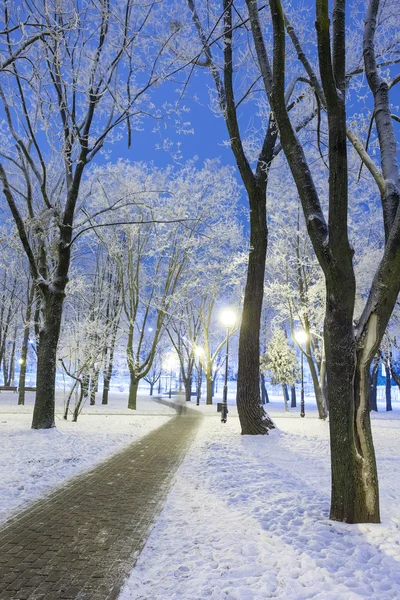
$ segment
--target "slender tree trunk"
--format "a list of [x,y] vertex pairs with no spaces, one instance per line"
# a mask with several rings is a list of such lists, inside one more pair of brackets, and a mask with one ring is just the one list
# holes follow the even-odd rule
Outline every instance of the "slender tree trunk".
[[161,375],[160,376],[158,386],[158,395],[161,395],[162,382]]
[[213,381],[211,377],[206,376],[206,405],[212,405],[213,403],[212,390]]
[[77,422],[80,411],[84,398],[82,387],[81,383],[80,385],[80,393],[78,401],[75,406],[72,422]]
[[64,419],[67,420],[68,416],[69,408],[71,399],[76,387],[77,383],[77,381],[75,380],[71,389],[69,393],[65,407],[64,415]]
[[260,328],[263,297],[267,242],[266,197],[266,185],[257,187],[252,198],[249,194],[250,210],[250,247],[248,263],[247,278],[243,303],[242,320],[240,329],[239,344],[237,391],[237,405],[241,428],[241,433],[252,435],[268,433],[268,430],[274,428],[273,422],[266,414],[260,402]]
[[105,372],[103,376],[104,378],[103,384],[102,401],[102,405],[106,405],[108,404],[108,400],[110,385],[110,381],[111,377],[109,377],[109,372],[107,369],[106,374]]
[[310,352],[308,350],[306,357],[310,372],[313,383],[314,390],[318,412],[319,418],[323,420],[327,419],[327,412],[325,404],[323,392],[321,388],[315,364]]
[[9,381],[8,385],[13,386],[15,383],[15,354],[16,344],[17,328],[15,328],[12,346],[10,358],[9,369]]
[[134,410],[136,410],[137,406],[137,397],[139,382],[139,380],[135,379],[131,374],[130,381],[129,395],[128,404],[128,408]]
[[25,399],[25,389],[26,375],[28,351],[29,339],[31,324],[30,322],[35,291],[35,287],[32,283],[29,293],[25,317],[25,321],[22,345],[21,350],[21,361],[18,388],[19,395],[18,398],[18,405],[24,405]]
[[291,408],[295,408],[296,406],[296,390],[295,385],[292,385],[291,388]]
[[387,412],[392,411],[391,388],[391,375],[390,368],[388,363],[389,361],[385,364],[386,375],[385,386],[386,409]]
[[150,383],[150,394],[148,395],[153,396],[154,383]]
[[32,428],[37,429],[43,429],[55,427],[55,393],[56,361],[57,349],[60,332],[64,296],[64,292],[48,291],[45,298],[42,301],[44,305],[43,310],[43,323],[40,330],[39,339],[39,344],[37,356],[37,370],[36,397],[33,415]]
[[92,374],[91,378],[90,399],[90,405],[95,405],[95,400],[96,396],[95,395],[98,390],[98,388],[99,370],[97,368]]
[[265,375],[261,373],[260,375],[261,393],[262,404],[265,405],[263,404],[269,403],[268,391],[267,390],[265,380]]
[[283,384],[282,387],[283,396],[284,400],[285,411],[288,412],[289,412],[289,408],[288,403],[289,398],[287,386],[286,384]]

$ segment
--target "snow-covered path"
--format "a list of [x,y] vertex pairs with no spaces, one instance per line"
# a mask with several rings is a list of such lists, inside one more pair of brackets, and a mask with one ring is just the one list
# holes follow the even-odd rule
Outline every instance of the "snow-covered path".
[[80,416],[76,424],[62,419],[63,407],[61,398],[58,398],[56,428],[48,430],[31,430],[31,425],[34,394],[28,394],[26,406],[16,407],[17,394],[2,392],[0,396],[0,522],[6,519],[77,475],[87,471],[99,463],[166,422],[175,413],[173,409],[157,404],[147,397],[138,399],[138,415],[126,410],[127,398],[126,394],[112,394],[110,400],[110,406],[97,405],[92,407],[88,406]]
[[217,415],[210,414],[204,421],[195,443],[178,472],[175,486],[119,599],[130,600],[262,600],[268,598],[336,600],[355,600],[361,598],[385,600],[400,598],[400,490],[399,443],[400,423],[395,416],[382,414],[373,420],[380,475],[383,521],[381,525],[346,525],[328,521],[330,473],[328,441],[328,423],[319,422],[312,413],[305,419],[272,412],[279,429],[268,436],[252,438],[238,436],[238,421],[232,409],[226,426],[221,426]]

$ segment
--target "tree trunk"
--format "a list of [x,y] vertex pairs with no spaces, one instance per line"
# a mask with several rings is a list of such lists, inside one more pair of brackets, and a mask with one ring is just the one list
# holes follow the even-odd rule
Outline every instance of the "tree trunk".
[[77,380],[75,380],[71,389],[69,393],[65,407],[64,414],[64,419],[66,420],[68,419],[68,415],[70,403],[71,399],[76,387],[77,383],[78,383]]
[[103,384],[102,401],[102,405],[108,405],[108,400],[110,385],[110,379],[111,379],[108,374],[110,372],[106,371],[108,372],[103,375],[104,379]]
[[392,411],[391,390],[391,374],[390,369],[389,362],[388,360],[385,364],[386,377],[385,386],[386,409],[387,412]]
[[98,390],[98,388],[99,370],[97,368],[92,374],[91,378],[90,399],[90,405],[95,405],[95,400],[96,396],[95,395]]
[[263,375],[261,372],[260,376],[261,390],[261,395],[262,403],[263,405],[270,402],[269,401],[268,392],[266,386],[264,373]]
[[150,396],[153,396],[153,393],[154,383],[150,383]]
[[212,405],[213,403],[212,391],[213,381],[211,377],[206,376],[206,405]]
[[43,307],[43,323],[40,329],[39,340],[39,345],[37,353],[37,363],[36,396],[32,424],[32,428],[37,429],[43,429],[55,427],[55,392],[56,362],[57,348],[59,339],[64,297],[64,293],[60,291],[48,291],[45,298],[42,299]]
[[139,382],[139,380],[137,380],[131,376],[130,379],[129,397],[128,402],[128,407],[129,409],[136,410],[137,404],[137,397]]
[[317,372],[314,361],[311,355],[310,349],[308,347],[306,357],[307,361],[310,371],[313,383],[314,390],[318,412],[319,418],[323,420],[327,419],[327,412],[325,404],[323,392],[321,388]]
[[289,412],[289,408],[288,403],[289,398],[287,386],[286,384],[283,384],[282,387],[283,396],[284,400],[285,411],[288,412]]
[[192,382],[192,378],[191,376],[187,378],[186,378],[184,384],[185,382],[185,400],[186,402],[191,401],[191,394]]
[[377,384],[379,369],[380,359],[378,356],[374,359],[372,371],[370,379],[369,398],[369,407],[370,411],[378,412],[377,401]]
[[291,408],[295,408],[296,406],[296,390],[295,385],[292,385],[291,388]]
[[265,434],[274,427],[272,420],[268,416],[260,403],[260,328],[264,286],[264,282],[267,242],[266,197],[266,186],[257,187],[252,198],[249,193],[250,211],[250,246],[246,284],[243,303],[242,318],[239,340],[237,391],[237,406],[241,427],[241,433],[250,435]]
[[72,420],[73,422],[77,422],[83,400],[84,398],[83,391],[81,383],[80,384],[80,393],[78,402],[76,403],[73,415],[73,419]]
[[330,519],[352,523],[379,523],[379,497],[377,471],[371,431],[368,400],[370,360],[369,356],[370,346],[369,333],[367,332],[357,348],[352,324],[353,312],[351,290],[347,296],[345,289],[352,286],[342,281],[334,288],[327,286],[327,303],[325,323],[325,334],[330,415],[329,423],[330,431],[332,482],[331,508]]
[[16,343],[17,329],[15,329],[14,334],[11,353],[9,367],[9,381],[8,385],[13,386],[15,382],[15,355]]
[[25,399],[25,389],[26,375],[28,351],[29,339],[31,324],[30,322],[35,291],[35,287],[32,283],[29,293],[25,317],[25,321],[22,345],[21,350],[21,361],[18,388],[18,405],[24,405]]

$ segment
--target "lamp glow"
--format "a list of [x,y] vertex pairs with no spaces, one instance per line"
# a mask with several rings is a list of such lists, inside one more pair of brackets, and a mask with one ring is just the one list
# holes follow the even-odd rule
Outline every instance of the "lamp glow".
[[294,332],[294,334],[295,340],[300,344],[304,344],[308,339],[308,334],[303,330],[298,330]]
[[228,328],[233,327],[235,324],[237,320],[237,315],[236,313],[233,309],[227,308],[223,310],[222,310],[220,314],[220,320],[221,324]]

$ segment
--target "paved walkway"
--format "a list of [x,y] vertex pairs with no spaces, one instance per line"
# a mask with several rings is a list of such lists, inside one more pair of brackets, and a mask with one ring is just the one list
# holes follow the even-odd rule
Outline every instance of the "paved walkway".
[[79,477],[10,521],[0,531],[0,600],[52,600],[65,599],[88,600],[112,600],[116,598],[124,579],[130,571],[160,510],[172,483],[172,477],[184,456],[196,432],[201,419],[201,413],[181,405],[171,420],[88,473]]

